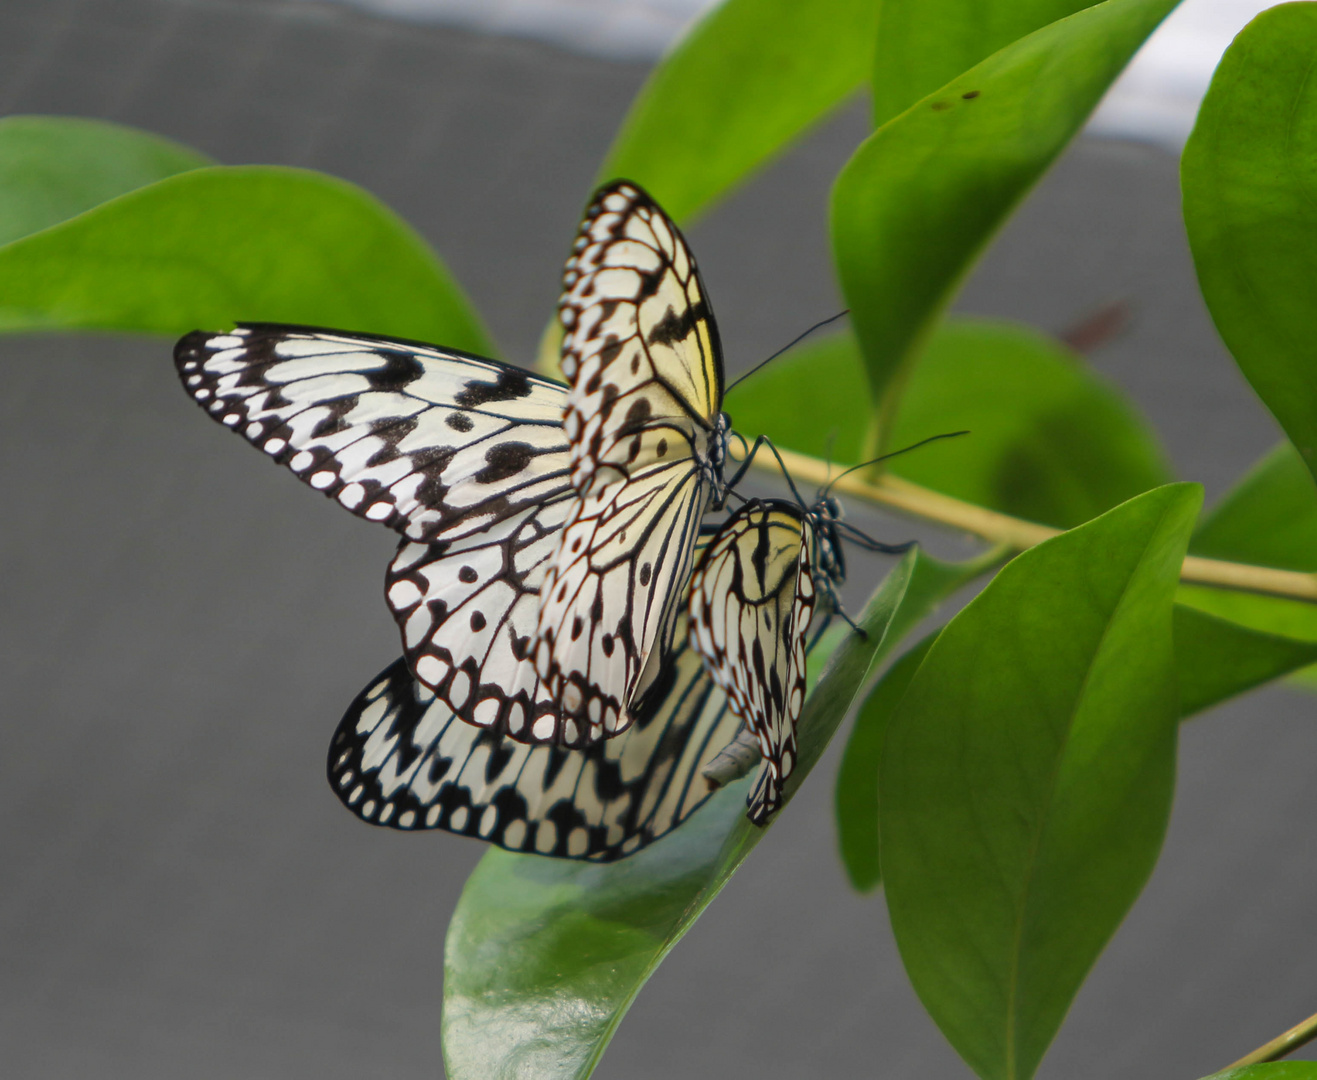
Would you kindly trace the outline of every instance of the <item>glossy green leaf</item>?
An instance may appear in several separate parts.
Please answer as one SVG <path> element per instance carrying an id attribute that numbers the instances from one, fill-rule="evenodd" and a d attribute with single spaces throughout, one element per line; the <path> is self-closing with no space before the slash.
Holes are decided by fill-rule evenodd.
<path id="1" fill-rule="evenodd" d="M 1317 486 L 1303 461 L 1291 443 L 1280 443 L 1203 518 L 1191 542 L 1190 551 L 1203 556 L 1308 572 L 1317 571 Z"/>
<path id="2" fill-rule="evenodd" d="M 1182 717 L 1189 717 L 1234 696 L 1296 671 L 1317 661 L 1317 640 L 1301 640 L 1251 628 L 1185 604 L 1176 604 L 1174 628 L 1176 659 L 1180 691 L 1180 708 Z"/>
<path id="3" fill-rule="evenodd" d="M 445 1061 L 452 1080 L 527 1077 L 588 1077 L 641 986 L 764 834 L 744 818 L 748 780 L 727 787 L 671 836 L 636 855 L 605 867 L 490 850 L 469 879 L 449 929 L 446 947 L 443 1030 Z M 991 565 L 988 560 L 946 565 L 912 550 L 880 586 L 860 620 L 869 636 L 848 635 L 837 649 L 807 703 L 798 726 L 800 758 L 787 790 L 789 796 L 817 761 L 874 664 L 947 594 Z"/>
<path id="4" fill-rule="evenodd" d="M 871 692 L 856 716 L 839 769 L 835 791 L 835 806 L 840 854 L 851 883 L 859 892 L 869 892 L 877 887 L 881 879 L 879 825 L 879 768 L 888 719 L 900 701 L 935 637 L 935 633 L 924 639 L 894 663 Z"/>
<path id="5" fill-rule="evenodd" d="M 1177 596 L 1179 603 L 1262 633 L 1274 634 L 1300 641 L 1317 641 L 1317 605 L 1285 598 L 1196 585 L 1182 585 Z"/>
<path id="6" fill-rule="evenodd" d="M 1317 1061 L 1282 1061 L 1247 1066 L 1236 1069 L 1230 1069 L 1211 1075 L 1203 1080 L 1317 1080 Z"/>
<path id="7" fill-rule="evenodd" d="M 253 166 L 198 168 L 140 188 L 64 222 L 0 248 L 0 330 L 93 329 L 179 334 L 198 327 L 222 329 L 237 321 L 292 322 L 426 340 L 488 355 L 490 343 L 464 296 L 424 241 L 393 213 L 362 189 L 323 174 L 286 168 Z"/>
<path id="8" fill-rule="evenodd" d="M 898 475 L 959 498 L 1031 520 L 1066 528 L 1084 522 L 1130 497 L 1170 480 L 1169 470 L 1153 433 L 1130 403 L 1062 345 L 1029 327 L 997 320 L 951 318 L 937 328 L 907 383 L 891 446 L 907 446 L 938 432 L 968 430 L 971 435 L 931 445 L 890 461 L 889 468 Z M 751 437 L 768 433 L 777 444 L 846 464 L 858 462 L 871 409 L 862 363 L 851 335 L 838 335 L 799 348 L 738 386 L 727 402 L 739 430 Z"/>
<path id="9" fill-rule="evenodd" d="M 870 72 L 878 0 L 727 0 L 704 17 L 656 68 L 633 105 L 599 174 L 600 181 L 622 176 L 641 182 L 675 220 L 687 220 L 784 148 L 862 85 Z"/>
<path id="10" fill-rule="evenodd" d="M 881 7 L 872 81 L 874 124 L 879 126 L 998 50 L 1052 22 L 1091 5 L 1092 0 L 885 0 Z"/>
<path id="11" fill-rule="evenodd" d="M 1163 840 L 1173 789 L 1178 708 L 1172 636 L 1172 603 L 1182 558 L 1202 496 L 1198 485 L 1178 484 L 1156 489 L 1018 556 L 942 630 L 890 719 L 880 772 L 882 870 L 894 934 L 915 990 L 950 1042 L 982 1078 L 1018 1080 L 1032 1076 L 1087 972 L 1147 880 Z"/>
<path id="12" fill-rule="evenodd" d="M 0 119 L 0 245 L 65 220 L 117 196 L 175 174 L 212 164 L 204 155 L 164 138 L 118 124 L 80 118 L 47 116 L 15 116 Z"/>
<path id="13" fill-rule="evenodd" d="M 1175 0 L 1106 0 L 1007 46 L 881 128 L 865 141 L 838 177 L 832 195 L 832 239 L 841 282 L 879 409 L 881 444 L 890 449 L 889 427 L 911 360 L 980 251 L 1011 210 L 1076 133 L 1107 88 L 1145 38 L 1175 5 Z"/>
<path id="14" fill-rule="evenodd" d="M 1246 377 L 1300 452 L 1310 472 L 1317 472 L 1317 340 L 1312 331 L 1317 305 L 1317 100 L 1317 87 L 1311 78 L 1312 58 L 1317 49 L 1317 7 L 1302 3 L 1277 6 L 1259 15 L 1240 33 L 1218 66 L 1183 154 L 1181 169 L 1185 222 L 1201 289 L 1217 328 Z"/>
<path id="15" fill-rule="evenodd" d="M 912 372 L 891 435 L 893 447 L 908 445 L 938 430 L 970 430 L 970 436 L 934 444 L 894 460 L 890 466 L 896 474 L 954 496 L 1030 520 L 1067 528 L 1083 523 L 1134 496 L 1171 480 L 1170 469 L 1151 429 L 1128 400 L 1061 343 L 1027 327 L 999 320 L 955 319 L 938 328 Z"/>

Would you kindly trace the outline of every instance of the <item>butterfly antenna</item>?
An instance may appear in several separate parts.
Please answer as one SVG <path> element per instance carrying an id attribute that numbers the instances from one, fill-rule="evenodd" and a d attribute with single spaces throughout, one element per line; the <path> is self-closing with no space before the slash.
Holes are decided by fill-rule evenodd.
<path id="1" fill-rule="evenodd" d="M 870 460 L 848 468 L 831 479 L 820 493 L 820 498 L 826 496 L 834 485 L 842 478 L 851 473 L 906 453 L 937 441 L 958 437 L 970 434 L 969 430 L 961 430 L 956 432 L 943 433 L 929 437 L 895 451 L 884 454 Z"/>
<path id="2" fill-rule="evenodd" d="M 732 382 L 724 391 L 724 396 L 747 378 L 757 372 L 773 360 L 788 351 L 805 338 L 819 329 L 841 318 L 849 313 L 849 308 L 817 323 L 799 335 L 788 344 L 778 350 Z"/>

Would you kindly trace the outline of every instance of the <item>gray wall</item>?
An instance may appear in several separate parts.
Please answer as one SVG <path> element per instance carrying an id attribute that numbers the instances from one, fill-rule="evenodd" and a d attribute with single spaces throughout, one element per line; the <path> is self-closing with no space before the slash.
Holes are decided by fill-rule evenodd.
<path id="1" fill-rule="evenodd" d="M 444 835 L 402 835 L 360 826 L 332 797 L 322 776 L 326 743 L 345 705 L 399 648 L 380 594 L 392 537 L 340 512 L 203 418 L 175 385 L 167 341 L 90 335 L 0 338 L 0 488 L 5 494 L 0 560 L 0 1072 L 13 1077 L 433 1077 L 441 1072 L 438 1033 L 444 928 L 480 844 Z M 508 356 L 527 358 L 555 297 L 559 264 L 597 163 L 644 70 L 516 42 L 372 21 L 334 8 L 193 0 L 10 0 L 0 8 L 0 110 L 110 117 L 186 141 L 227 162 L 277 162 L 323 168 L 369 187 L 422 230 L 469 289 Z M 1317 788 L 1307 779 L 1317 746 L 1311 698 L 1273 688 L 1185 727 L 1179 797 L 1165 854 L 1151 884 L 1081 994 L 1043 1075 L 1079 1078 L 1197 1076 L 1219 1068 L 1317 1007 L 1310 899 L 1317 894 Z M 836 861 L 829 803 L 835 750 L 742 871 L 646 987 L 599 1070 L 603 1077 L 825 1076 L 960 1077 L 968 1075 L 919 1008 L 900 969 L 880 898 L 852 894 Z M 1116 296 L 1133 304 L 1132 331 L 1094 356 L 1095 366 L 1132 392 L 1160 427 L 1178 469 L 1218 493 L 1277 436 L 1217 342 L 1196 295 L 1178 216 L 1176 162 L 1160 150 L 1086 140 L 1057 167 L 969 283 L 960 306 L 1058 329 Z M 838 306 L 823 233 L 827 184 L 864 128 L 855 108 L 691 230 L 734 367 L 746 366 Z"/>

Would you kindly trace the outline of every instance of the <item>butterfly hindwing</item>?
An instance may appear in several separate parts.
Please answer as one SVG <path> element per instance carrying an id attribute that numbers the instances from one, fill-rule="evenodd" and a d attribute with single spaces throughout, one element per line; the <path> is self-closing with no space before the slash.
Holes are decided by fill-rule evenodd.
<path id="1" fill-rule="evenodd" d="M 758 740 L 765 763 L 750 796 L 750 819 L 760 825 L 781 802 L 783 784 L 794 768 L 797 755 L 795 725 L 803 705 L 806 687 L 806 640 L 815 605 L 813 528 L 807 514 L 793 503 L 754 500 L 739 508 L 718 531 L 694 571 L 690 595 L 691 637 L 714 678 L 727 694 L 731 706 Z"/>
<path id="2" fill-rule="evenodd" d="M 705 670 L 699 655 L 685 645 L 684 614 L 672 665 L 668 671 L 660 704 L 624 734 L 579 751 L 518 743 L 461 722 L 433 693 L 413 679 L 403 659 L 388 667 L 350 706 L 331 743 L 328 765 L 329 781 L 339 799 L 364 821 L 403 830 L 440 829 L 487 840 L 509 850 L 607 862 L 635 852 L 674 829 L 706 801 L 711 790 L 700 771 L 736 733 L 741 723 Z"/>
<path id="3" fill-rule="evenodd" d="M 568 722 L 598 738 L 624 731 L 667 660 L 677 611 L 683 606 L 699 521 L 712 502 L 721 498 L 727 422 L 721 411 L 723 373 L 717 332 L 694 261 L 678 229 L 638 186 L 622 180 L 600 189 L 587 211 L 565 271 L 559 313 L 565 331 L 561 362 L 570 386 L 562 422 L 570 445 L 571 479 L 579 494 L 546 573 L 535 645 L 535 665 Z"/>

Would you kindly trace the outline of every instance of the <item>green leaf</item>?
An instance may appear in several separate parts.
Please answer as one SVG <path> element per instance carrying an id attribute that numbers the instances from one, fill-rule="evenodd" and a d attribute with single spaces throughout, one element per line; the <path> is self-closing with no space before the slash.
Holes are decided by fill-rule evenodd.
<path id="1" fill-rule="evenodd" d="M 1203 518 L 1191 542 L 1190 551 L 1202 556 L 1308 572 L 1317 572 L 1317 486 L 1299 454 L 1289 442 L 1281 442 Z"/>
<path id="2" fill-rule="evenodd" d="M 872 82 L 875 127 L 881 125 L 998 50 L 1048 24 L 1091 5 L 1092 0 L 885 0 L 881 8 Z"/>
<path id="3" fill-rule="evenodd" d="M 1317 606 L 1303 601 L 1197 585 L 1182 585 L 1176 595 L 1179 603 L 1262 633 L 1275 634 L 1299 641 L 1317 641 Z"/>
<path id="4" fill-rule="evenodd" d="M 222 329 L 237 321 L 291 322 L 421 339 L 488 355 L 491 345 L 464 296 L 424 241 L 394 214 L 362 189 L 320 173 L 277 167 L 211 167 L 186 172 L 140 188 L 64 222 L 0 248 L 0 330 L 109 329 L 177 335 L 198 327 Z"/>
<path id="5" fill-rule="evenodd" d="M 1154 435 L 1131 404 L 1061 344 L 1028 327 L 996 320 L 952 318 L 939 325 L 910 377 L 892 436 L 892 447 L 908 445 L 942 431 L 969 430 L 970 436 L 934 444 L 891 461 L 892 472 L 946 494 L 1031 520 L 1066 528 L 1084 522 L 1139 493 L 1168 481 L 1170 472 Z M 837 335 L 793 351 L 737 387 L 729 403 L 739 429 L 748 435 L 769 434 L 777 444 L 846 464 L 858 462 L 871 409 L 863 368 L 853 336 Z"/>
<path id="6" fill-rule="evenodd" d="M 1081 358 L 1048 336 L 1024 326 L 996 320 L 955 319 L 939 327 L 911 373 L 892 432 L 892 447 L 905 446 L 938 431 L 969 430 L 970 436 L 934 444 L 891 462 L 894 473 L 936 490 L 1025 519 L 1067 528 L 1083 523 L 1142 492 L 1170 481 L 1170 469 L 1151 429 L 1126 398 L 1087 367 Z"/>
<path id="7" fill-rule="evenodd" d="M 446 947 L 443 1030 L 445 1062 L 453 1080 L 511 1077 L 584 1077 L 590 1074 L 641 986 L 764 834 L 744 818 L 748 780 L 729 786 L 668 838 L 616 864 L 598 866 L 490 850 L 468 881 L 449 929 Z M 806 704 L 798 725 L 800 759 L 787 788 L 789 796 L 817 761 L 874 664 L 948 593 L 992 565 L 988 560 L 946 565 L 912 550 L 880 586 L 860 620 L 869 637 L 846 636 Z"/>
<path id="8" fill-rule="evenodd" d="M 1228 1069 L 1205 1078 L 1203 1080 L 1317 1080 L 1317 1061 L 1282 1061 L 1242 1067 L 1237 1069 Z"/>
<path id="9" fill-rule="evenodd" d="M 55 116 L 15 116 L 0 119 L 0 245 L 66 220 L 116 196 L 176 174 L 211 164 L 209 159 L 187 147 L 135 129 L 102 121 Z"/>
<path id="10" fill-rule="evenodd" d="M 971 264 L 1010 211 L 1066 145 L 1142 41 L 1175 5 L 1175 0 L 1107 0 L 1010 44 L 881 128 L 865 141 L 838 177 L 832 196 L 832 238 L 839 274 L 878 407 L 882 448 L 891 448 L 888 428 L 910 363 Z"/>
<path id="11" fill-rule="evenodd" d="M 1202 497 L 1198 485 L 1176 484 L 1156 489 L 1018 556 L 942 630 L 889 721 L 880 775 L 882 868 L 892 924 L 909 976 L 922 1001 L 953 1046 L 982 1078 L 1018 1080 L 1032 1076 L 1083 979 L 1150 874 L 1165 834 L 1174 778 L 1178 698 L 1172 639 L 1172 602 L 1185 547 Z"/>
<path id="12" fill-rule="evenodd" d="M 727 0 L 704 17 L 657 67 L 632 106 L 599 175 L 599 182 L 621 176 L 642 183 L 675 220 L 689 219 L 808 129 L 864 83 L 871 67 L 878 0 Z"/>
<path id="13" fill-rule="evenodd" d="M 1301 640 L 1251 628 L 1179 602 L 1175 607 L 1174 635 L 1182 717 L 1189 717 L 1227 699 L 1317 662 L 1317 640 Z"/>
<path id="14" fill-rule="evenodd" d="M 1247 379 L 1296 446 L 1310 472 L 1317 472 L 1317 343 L 1311 330 L 1317 303 L 1313 282 L 1317 279 L 1317 87 L 1311 77 L 1312 58 L 1317 48 L 1317 7 L 1302 3 L 1281 5 L 1259 14 L 1239 35 L 1219 63 L 1182 157 L 1181 171 L 1185 222 L 1201 289 L 1214 322 Z"/>
<path id="15" fill-rule="evenodd" d="M 894 663 L 875 687 L 858 713 L 846 745 L 835 788 L 835 804 L 840 854 L 853 888 L 863 893 L 874 890 L 881 881 L 878 814 L 879 802 L 879 771 L 882 745 L 890 715 L 899 703 L 916 671 L 935 638 L 935 633 L 924 639 Z"/>

